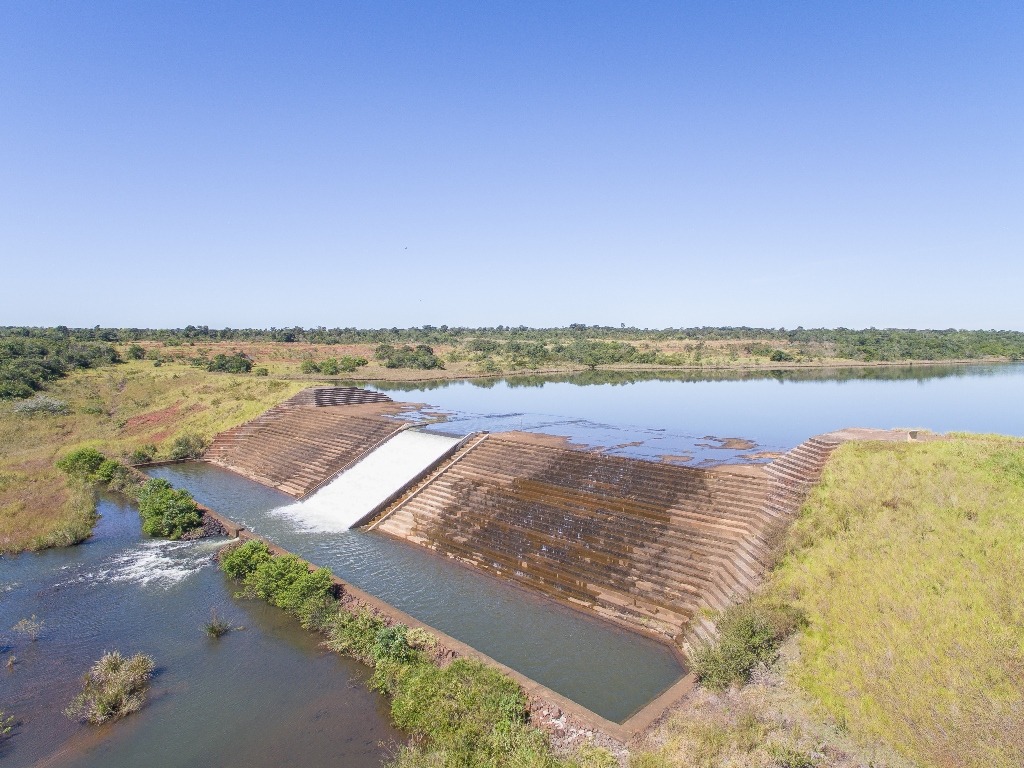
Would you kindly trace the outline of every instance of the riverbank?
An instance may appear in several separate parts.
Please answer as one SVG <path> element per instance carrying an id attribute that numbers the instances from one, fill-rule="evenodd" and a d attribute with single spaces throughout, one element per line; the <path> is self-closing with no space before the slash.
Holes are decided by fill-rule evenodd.
<path id="1" fill-rule="evenodd" d="M 244 422 L 301 390 L 305 385 L 243 375 L 215 374 L 182 365 L 155 367 L 150 363 L 139 361 L 80 372 L 50 383 L 45 396 L 58 405 L 30 412 L 17 408 L 19 401 L 0 403 L 0 554 L 72 545 L 88 537 L 94 523 L 94 498 L 56 468 L 56 459 L 74 447 L 93 446 L 116 458 L 125 459 L 139 450 L 153 458 L 167 458 L 179 437 L 194 436 L 192 450 L 225 429 Z"/>

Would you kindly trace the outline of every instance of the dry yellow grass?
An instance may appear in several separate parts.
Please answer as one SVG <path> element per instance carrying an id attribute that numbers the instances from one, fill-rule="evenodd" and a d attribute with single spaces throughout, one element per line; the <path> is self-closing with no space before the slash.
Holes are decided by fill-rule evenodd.
<path id="1" fill-rule="evenodd" d="M 67 449 L 88 444 L 115 456 L 149 443 L 165 447 L 178 435 L 190 431 L 208 438 L 220 431 L 246 421 L 305 387 L 304 382 L 282 381 L 248 375 L 215 374 L 182 365 L 168 364 L 155 368 L 152 362 L 139 361 L 95 370 L 82 371 L 50 385 L 46 394 L 69 404 L 70 415 L 25 414 L 16 412 L 12 403 L 0 405 L 0 552 L 68 545 L 84 538 L 92 527 L 92 497 L 87 490 L 71 484 L 53 464 Z"/>

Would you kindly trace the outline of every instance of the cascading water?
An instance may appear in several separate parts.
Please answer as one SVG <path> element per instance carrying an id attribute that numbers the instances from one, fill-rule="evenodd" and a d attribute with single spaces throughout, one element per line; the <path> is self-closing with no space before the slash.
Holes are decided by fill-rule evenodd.
<path id="1" fill-rule="evenodd" d="M 382 503 L 430 467 L 459 442 L 461 438 L 409 429 L 397 434 L 304 501 L 279 508 L 276 513 L 290 518 L 311 530 L 326 532 L 343 531 L 359 524 Z"/>

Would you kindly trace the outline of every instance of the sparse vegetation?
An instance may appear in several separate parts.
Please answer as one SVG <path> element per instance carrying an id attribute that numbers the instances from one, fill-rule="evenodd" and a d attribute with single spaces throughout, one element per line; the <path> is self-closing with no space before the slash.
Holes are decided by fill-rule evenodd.
<path id="1" fill-rule="evenodd" d="M 2 742 L 11 736 L 10 735 L 16 723 L 15 717 L 13 715 L 9 715 L 1 709 L 0 711 L 0 742 Z"/>
<path id="2" fill-rule="evenodd" d="M 10 406 L 0 407 L 0 553 L 74 544 L 88 537 L 95 521 L 95 501 L 90 485 L 59 471 L 55 462 L 70 450 L 85 446 L 99 448 L 109 457 L 127 456 L 142 446 L 151 459 L 168 458 L 175 437 L 189 432 L 207 439 L 227 428 L 246 421 L 303 388 L 303 383 L 221 374 L 215 376 L 194 367 L 170 364 L 154 369 L 147 361 L 132 361 L 118 365 L 76 370 L 69 376 L 48 381 L 48 395 L 69 404 L 70 414 L 31 418 L 13 412 Z"/>
<path id="3" fill-rule="evenodd" d="M 233 629 L 231 624 L 219 618 L 215 608 L 211 610 L 211 619 L 204 624 L 204 630 L 208 636 L 215 639 L 219 639 Z"/>
<path id="4" fill-rule="evenodd" d="M 91 668 L 83 679 L 83 690 L 65 710 L 65 715 L 72 719 L 81 719 L 92 724 L 99 724 L 121 718 L 140 709 L 143 705 L 150 678 L 155 667 L 153 659 L 147 655 L 139 654 L 125 658 L 118 650 L 104 654 Z"/>
<path id="5" fill-rule="evenodd" d="M 777 650 L 782 641 L 800 626 L 802 618 L 798 610 L 790 606 L 768 602 L 762 599 L 755 599 L 729 608 L 717 621 L 719 637 L 716 643 L 699 647 L 693 658 L 693 668 L 702 684 L 713 690 L 724 690 L 730 686 L 747 682 L 752 671 L 758 664 L 769 665 L 774 662 Z"/>
<path id="6" fill-rule="evenodd" d="M 37 394 L 32 397 L 15 403 L 11 410 L 15 413 L 33 415 L 41 414 L 48 415 L 69 415 L 70 409 L 66 402 L 43 394 Z"/>
<path id="7" fill-rule="evenodd" d="M 23 635 L 33 642 L 37 641 L 42 633 L 45 622 L 34 614 L 27 618 L 23 618 L 12 627 L 12 631 L 18 634 Z"/>

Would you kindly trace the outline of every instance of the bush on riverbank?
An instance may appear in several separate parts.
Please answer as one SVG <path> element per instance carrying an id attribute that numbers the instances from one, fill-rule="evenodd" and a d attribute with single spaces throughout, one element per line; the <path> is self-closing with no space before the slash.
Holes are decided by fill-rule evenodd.
<path id="1" fill-rule="evenodd" d="M 426 370 L 444 368 L 442 360 L 434 354 L 433 348 L 424 344 L 419 344 L 414 347 L 407 345 L 396 347 L 390 344 L 382 343 L 376 347 L 375 358 L 383 363 L 386 368 L 408 368 Z"/>
<path id="2" fill-rule="evenodd" d="M 801 625 L 803 618 L 801 613 L 791 606 L 756 599 L 728 608 L 717 621 L 718 637 L 716 642 L 700 646 L 693 656 L 693 667 L 702 685 L 719 692 L 733 685 L 746 683 L 753 669 L 759 664 L 769 665 L 774 662 L 780 643 Z"/>
<path id="3" fill-rule="evenodd" d="M 189 492 L 183 489 L 174 489 L 167 480 L 154 478 L 144 484 L 138 494 L 138 508 L 143 520 L 143 532 L 151 536 L 165 537 L 173 540 L 180 539 L 182 535 L 200 526 L 202 521 L 198 506 Z"/>
<path id="4" fill-rule="evenodd" d="M 526 698 L 517 683 L 501 673 L 474 660 L 458 659 L 443 667 L 437 666 L 431 653 L 437 642 L 427 632 L 389 623 L 369 610 L 350 612 L 329 594 L 332 581 L 329 569 L 321 568 L 309 573 L 309 564 L 294 555 L 273 556 L 264 541 L 251 540 L 222 550 L 220 561 L 223 572 L 245 584 L 246 593 L 282 607 L 297 616 L 304 627 L 326 634 L 329 648 L 356 658 L 375 668 L 369 686 L 391 697 L 394 723 L 410 733 L 415 742 L 401 750 L 392 764 L 394 768 L 494 768 L 511 765 L 527 768 L 606 768 L 616 763 L 604 750 L 589 750 L 585 761 L 555 757 L 545 734 L 528 725 Z"/>
<path id="5" fill-rule="evenodd" d="M 252 539 L 223 553 L 221 557 L 221 567 L 224 572 L 243 583 L 246 595 L 259 598 L 301 617 L 301 611 L 306 604 L 314 605 L 325 600 L 332 589 L 333 576 L 329 568 L 321 568 L 311 571 L 309 563 L 294 555 L 272 556 L 268 547 L 264 542 Z"/>
<path id="6" fill-rule="evenodd" d="M 120 718 L 140 709 L 144 703 L 149 681 L 155 666 L 153 659 L 141 653 L 127 658 L 117 651 L 105 653 L 93 666 L 83 678 L 83 689 L 65 710 L 65 715 L 72 719 L 83 719 L 92 724 L 99 724 Z"/>

